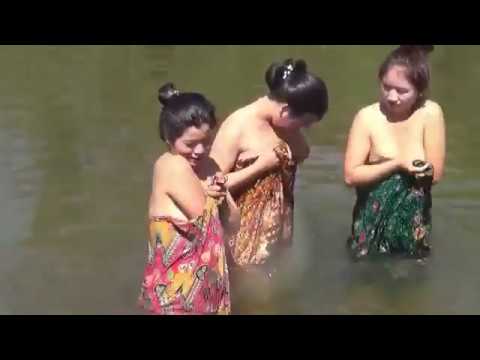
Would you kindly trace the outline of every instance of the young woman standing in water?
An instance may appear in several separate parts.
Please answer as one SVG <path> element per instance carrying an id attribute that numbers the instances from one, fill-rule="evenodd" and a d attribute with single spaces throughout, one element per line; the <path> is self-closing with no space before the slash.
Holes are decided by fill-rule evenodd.
<path id="1" fill-rule="evenodd" d="M 438 104 L 428 99 L 427 93 L 430 77 L 427 54 L 433 50 L 433 46 L 400 46 L 387 57 L 381 66 L 378 75 L 380 83 L 380 101 L 364 108 L 357 113 L 350 130 L 345 156 L 344 173 L 346 185 L 356 188 L 357 198 L 353 213 L 352 232 L 348 244 L 352 254 L 356 259 L 378 254 L 398 254 L 422 258 L 428 255 L 430 248 L 428 240 L 431 229 L 431 186 L 439 182 L 443 175 L 445 158 L 445 124 L 442 109 Z"/>
<path id="2" fill-rule="evenodd" d="M 289 59 L 281 63 L 274 63 L 267 69 L 265 77 L 269 90 L 268 94 L 237 110 L 223 122 L 213 143 L 210 156 L 218 165 L 223 173 L 228 175 L 227 186 L 232 193 L 239 207 L 241 215 L 240 230 L 229 239 L 229 246 L 234 264 L 242 268 L 252 265 L 267 265 L 272 255 L 291 243 L 293 228 L 293 209 L 294 205 L 293 190 L 297 166 L 309 156 L 309 147 L 301 131 L 324 117 L 328 107 L 327 88 L 321 79 L 307 71 L 307 64 L 302 60 L 293 61 Z M 272 276 L 267 266 L 267 275 Z"/>
<path id="3" fill-rule="evenodd" d="M 206 156 L 212 130 L 216 125 L 215 110 L 212 104 L 203 96 L 197 93 L 180 93 L 169 82 L 159 90 L 159 100 L 164 106 L 160 116 L 159 126 L 161 139 L 167 143 L 169 150 L 159 157 L 154 166 L 153 183 L 149 207 L 149 226 L 150 238 L 148 244 L 149 253 L 139 300 L 140 305 L 155 314 L 230 314 L 230 297 L 228 273 L 224 243 L 224 225 L 226 232 L 236 232 L 239 224 L 239 212 L 229 192 L 225 187 L 225 177 L 207 172 L 210 167 L 206 165 Z"/>

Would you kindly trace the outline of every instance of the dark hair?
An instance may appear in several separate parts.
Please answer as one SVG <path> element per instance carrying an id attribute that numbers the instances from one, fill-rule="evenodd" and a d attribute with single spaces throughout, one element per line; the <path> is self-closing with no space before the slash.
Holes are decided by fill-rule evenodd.
<path id="1" fill-rule="evenodd" d="M 327 88 L 323 80 L 307 71 L 307 66 L 304 60 L 298 60 L 288 59 L 281 63 L 272 63 L 266 72 L 265 77 L 269 90 L 268 96 L 275 101 L 286 102 L 293 114 L 300 116 L 308 113 L 315 115 L 321 120 L 328 109 L 328 93 Z"/>
<path id="2" fill-rule="evenodd" d="M 169 82 L 162 86 L 159 90 L 158 99 L 163 106 L 160 116 L 159 123 L 159 132 L 161 140 L 173 142 L 182 135 L 186 128 L 193 126 L 199 127 L 204 123 L 208 124 L 212 130 L 216 126 L 215 107 L 202 95 L 198 93 L 180 93 L 173 84 Z"/>
<path id="3" fill-rule="evenodd" d="M 389 54 L 380 67 L 378 74 L 378 77 L 381 81 L 390 68 L 395 65 L 403 66 L 406 70 L 406 76 L 422 97 L 427 96 L 425 94 L 429 87 L 430 77 L 430 71 L 428 63 L 428 54 L 434 50 L 434 45 L 403 45 L 400 46 Z"/>

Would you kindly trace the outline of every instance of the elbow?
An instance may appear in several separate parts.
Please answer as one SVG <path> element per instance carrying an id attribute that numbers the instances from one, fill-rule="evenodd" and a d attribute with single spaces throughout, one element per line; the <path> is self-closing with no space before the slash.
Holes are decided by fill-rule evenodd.
<path id="1" fill-rule="evenodd" d="M 443 168 L 442 168 L 438 170 L 436 172 L 434 167 L 433 174 L 432 185 L 436 185 L 437 184 L 442 180 L 444 173 Z"/>
<path id="2" fill-rule="evenodd" d="M 432 181 L 432 185 L 435 185 L 439 183 L 443 177 L 443 174 L 439 174 L 439 175 L 434 176 Z"/>
<path id="3" fill-rule="evenodd" d="M 351 187 L 355 186 L 354 178 L 352 174 L 350 172 L 346 171 L 345 170 L 344 177 L 344 182 L 347 187 Z"/>

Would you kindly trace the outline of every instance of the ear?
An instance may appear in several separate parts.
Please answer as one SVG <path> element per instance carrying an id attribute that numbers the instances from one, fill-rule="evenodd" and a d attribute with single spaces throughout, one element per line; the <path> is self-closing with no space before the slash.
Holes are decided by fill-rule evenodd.
<path id="1" fill-rule="evenodd" d="M 289 114 L 289 109 L 288 105 L 285 105 L 284 107 L 283 105 L 280 111 L 280 118 L 285 119 L 283 118 L 288 118 Z"/>

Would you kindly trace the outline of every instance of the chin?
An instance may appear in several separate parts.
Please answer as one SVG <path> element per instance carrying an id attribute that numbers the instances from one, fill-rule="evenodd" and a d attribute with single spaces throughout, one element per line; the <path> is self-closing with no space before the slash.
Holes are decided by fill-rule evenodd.
<path id="1" fill-rule="evenodd" d="M 386 107 L 388 110 L 390 112 L 394 114 L 401 114 L 406 112 L 407 111 L 406 107 L 403 106 L 393 105 L 388 104 Z"/>
<path id="2" fill-rule="evenodd" d="M 201 159 L 189 159 L 189 161 L 190 165 L 194 168 L 197 168 L 199 165 L 201 161 Z"/>

